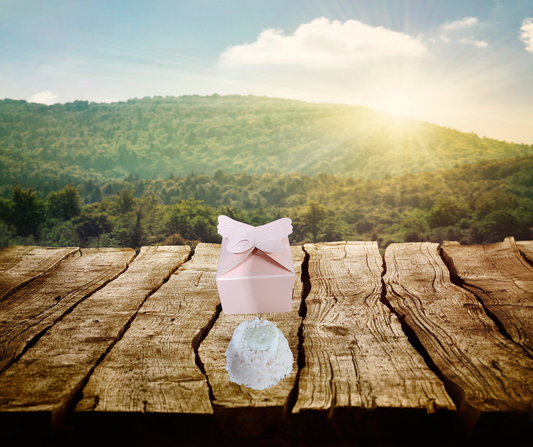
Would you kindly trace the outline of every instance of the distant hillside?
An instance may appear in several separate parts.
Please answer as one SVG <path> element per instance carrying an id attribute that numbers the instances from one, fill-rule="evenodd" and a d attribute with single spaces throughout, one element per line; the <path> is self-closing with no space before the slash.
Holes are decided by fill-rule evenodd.
<path id="1" fill-rule="evenodd" d="M 474 200 L 486 194 L 498 192 L 533 201 L 533 156 L 499 160 L 483 160 L 472 164 L 429 173 L 405 174 L 390 178 L 371 181 L 363 179 L 346 178 L 325 174 L 309 176 L 298 173 L 276 174 L 217 173 L 213 175 L 197 174 L 157 180 L 129 177 L 120 181 L 112 181 L 97 185 L 91 182 L 80 185 L 80 194 L 84 203 L 100 202 L 101 198 L 115 196 L 119 191 L 132 190 L 137 198 L 155 195 L 162 204 L 169 205 L 184 200 L 200 200 L 214 208 L 228 206 L 245 211 L 253 211 L 261 208 L 275 214 L 281 210 L 306 205 L 309 200 L 321 202 L 336 211 L 354 213 L 346 219 L 355 221 L 359 211 L 371 212 L 381 208 L 398 208 L 402 211 L 416 209 L 428 210 L 442 199 L 452 198 L 466 202 Z"/>
<path id="2" fill-rule="evenodd" d="M 70 182 L 77 184 L 90 180 L 97 182 L 122 179 L 129 174 L 138 175 L 142 178 L 162 178 L 193 173 L 213 174 L 218 170 L 231 173 L 242 172 L 250 174 L 299 172 L 308 175 L 323 173 L 344 177 L 375 179 L 407 173 L 431 171 L 475 162 L 482 159 L 499 159 L 533 154 L 533 146 L 496 141 L 426 123 L 376 112 L 364 107 L 328 104 L 315 104 L 298 101 L 248 96 L 213 96 L 206 97 L 194 96 L 144 98 L 109 104 L 100 104 L 84 101 L 48 106 L 12 100 L 0 100 L 0 178 L 1 194 L 5 196 L 9 186 L 19 183 L 24 187 L 32 186 L 46 191 L 55 190 Z"/>

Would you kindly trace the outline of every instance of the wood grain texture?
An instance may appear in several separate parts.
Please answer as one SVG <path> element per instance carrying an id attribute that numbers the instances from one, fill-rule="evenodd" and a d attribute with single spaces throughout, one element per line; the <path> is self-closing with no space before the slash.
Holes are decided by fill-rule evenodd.
<path id="1" fill-rule="evenodd" d="M 77 251 L 26 286 L 4 299 L 0 304 L 0 373 L 10 366 L 27 346 L 80 302 L 122 273 L 136 253 L 130 249 L 85 249 Z"/>
<path id="2" fill-rule="evenodd" d="M 223 433 L 239 436 L 247 436 L 260 433 L 271 425 L 282 426 L 285 422 L 284 415 L 289 412 L 290 398 L 294 388 L 298 370 L 297 366 L 299 338 L 298 333 L 301 322 L 300 311 L 303 287 L 301 280 L 302 266 L 305 256 L 301 246 L 292 246 L 291 250 L 295 271 L 294 295 L 291 312 L 227 315 L 222 311 L 208 335 L 200 345 L 199 352 L 212 392 L 217 425 Z M 230 381 L 226 367 L 226 350 L 236 328 L 242 322 L 256 318 L 268 320 L 275 324 L 287 339 L 292 352 L 294 360 L 292 372 L 277 384 L 264 390 L 254 390 L 244 385 L 240 386 Z M 213 271 L 216 275 L 216 264 Z"/>
<path id="3" fill-rule="evenodd" d="M 514 238 L 507 238 L 501 243 L 484 245 L 463 246 L 457 243 L 445 242 L 442 247 L 442 258 L 450 270 L 452 278 L 456 277 L 460 279 L 464 287 L 474 293 L 482 302 L 489 316 L 494 319 L 499 327 L 516 343 L 523 347 L 533 359 L 533 269 L 523 258 L 515 243 Z"/>
<path id="4" fill-rule="evenodd" d="M 387 299 L 412 330 L 431 359 L 455 401 L 461 418 L 468 429 L 472 430 L 482 415 L 501 412 L 533 414 L 533 362 L 520 347 L 503 336 L 472 293 L 451 283 L 449 272 L 437 251 L 438 244 L 426 243 L 406 244 L 391 244 L 385 251 Z"/>
<path id="5" fill-rule="evenodd" d="M 43 247 L 29 246 L 8 246 L 0 249 L 0 274 L 1 274 L 16 266 L 23 260 L 25 256 L 32 253 L 36 249 Z"/>
<path id="6" fill-rule="evenodd" d="M 332 424 L 353 412 L 352 416 L 364 414 L 366 410 L 387 409 L 414 409 L 426 414 L 440 410 L 455 410 L 454 404 L 446 392 L 443 384 L 429 369 L 422 358 L 408 341 L 395 315 L 380 301 L 382 289 L 382 261 L 376 242 L 337 242 L 324 244 L 308 244 L 303 247 L 309 254 L 309 271 L 311 290 L 306 299 L 307 314 L 303 322 L 303 348 L 305 356 L 305 365 L 300 372 L 298 388 L 298 398 L 292 412 L 296 415 L 314 417 L 316 421 L 328 418 Z"/>
<path id="7" fill-rule="evenodd" d="M 531 263 L 533 263 L 533 241 L 517 241 L 516 244 L 519 250 L 526 259 Z"/>
<path id="8" fill-rule="evenodd" d="M 92 370 L 121 336 L 146 298 L 161 286 L 164 282 L 189 255 L 189 247 L 143 247 L 139 255 L 123 274 L 79 304 L 74 310 L 57 323 L 15 363 L 0 376 L 0 427 L 5 430 L 10 429 L 16 420 L 23 425 L 39 416 L 41 426 L 49 430 L 60 425 L 73 405 L 76 395 L 81 390 Z M 68 273 L 76 275 L 72 265 Z M 104 265 L 105 256 L 101 256 L 101 261 Z"/>
<path id="9" fill-rule="evenodd" d="M 8 246 L 0 249 L 0 302 L 4 299 L 18 290 L 53 267 L 63 259 L 77 251 L 77 248 L 53 248 L 29 246 Z"/>
<path id="10" fill-rule="evenodd" d="M 83 391 L 83 397 L 76 409 L 75 417 L 80 425 L 96 418 L 103 421 L 106 413 L 140 413 L 170 413 L 177 416 L 196 415 L 198 419 L 212 418 L 213 413 L 206 378 L 197 365 L 195 350 L 203 333 L 217 316 L 219 301 L 214 277 L 217 268 L 220 245 L 208 244 L 199 244 L 192 259 L 180 267 L 161 288 L 147 299 L 122 339 L 116 344 L 103 361 L 95 370 Z"/>

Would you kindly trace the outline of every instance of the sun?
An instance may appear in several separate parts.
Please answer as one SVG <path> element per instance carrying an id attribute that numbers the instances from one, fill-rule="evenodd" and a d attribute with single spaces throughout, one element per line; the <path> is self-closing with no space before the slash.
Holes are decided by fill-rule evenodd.
<path id="1" fill-rule="evenodd" d="M 413 115 L 413 97 L 406 92 L 396 91 L 384 91 L 376 101 L 374 107 L 377 110 L 385 111 L 399 116 L 410 117 Z"/>

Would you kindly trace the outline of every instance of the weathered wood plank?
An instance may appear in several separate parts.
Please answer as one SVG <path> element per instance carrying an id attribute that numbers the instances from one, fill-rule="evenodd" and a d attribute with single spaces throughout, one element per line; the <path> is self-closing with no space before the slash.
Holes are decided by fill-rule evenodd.
<path id="1" fill-rule="evenodd" d="M 442 249 L 442 258 L 450 270 L 452 277 L 457 277 L 463 282 L 463 286 L 475 294 L 482 302 L 487 312 L 511 339 L 523 347 L 533 358 L 533 270 L 522 257 L 515 243 L 514 238 L 506 238 L 504 242 L 482 246 L 481 245 L 465 246 L 452 242 L 444 242 Z"/>
<path id="2" fill-rule="evenodd" d="M 298 370 L 297 366 L 299 338 L 298 333 L 301 321 L 300 310 L 303 288 L 301 280 L 302 265 L 305 257 L 302 247 L 291 247 L 292 256 L 295 269 L 294 295 L 291 312 L 277 313 L 245 314 L 227 315 L 222 311 L 208 335 L 200 345 L 199 352 L 212 392 L 217 425 L 223 433 L 239 436 L 247 436 L 257 434 L 274 424 L 280 426 L 284 424 L 284 416 L 289 410 L 291 393 L 293 392 Z M 244 321 L 251 320 L 256 317 L 266 319 L 275 324 L 288 340 L 294 359 L 293 371 L 276 385 L 264 390 L 254 390 L 244 385 L 240 386 L 230 381 L 226 368 L 226 350 L 237 326 Z M 216 263 L 212 270 L 216 274 Z"/>
<path id="3" fill-rule="evenodd" d="M 29 246 L 8 246 L 0 249 L 0 301 L 18 290 L 53 267 L 62 260 L 79 249 L 75 248 L 52 248 Z"/>
<path id="4" fill-rule="evenodd" d="M 146 298 L 163 284 L 175 270 L 189 255 L 189 247 L 167 247 L 143 247 L 139 255 L 122 275 L 86 299 L 54 326 L 15 363 L 0 376 L 0 426 L 3 430 L 12 429 L 14 423 L 26 424 L 30 421 L 39 421 L 40 426 L 49 429 L 59 426 L 73 405 L 76 396 L 86 382 L 92 370 L 121 336 Z M 71 275 L 76 275 L 75 271 L 70 269 Z"/>
<path id="5" fill-rule="evenodd" d="M 482 306 L 471 293 L 451 283 L 449 272 L 437 251 L 438 244 L 426 243 L 392 244 L 385 251 L 387 299 L 396 311 L 404 318 L 407 325 L 411 328 L 436 367 L 455 401 L 461 418 L 468 429 L 473 429 L 483 414 L 493 416 L 499 412 L 522 413 L 533 414 L 533 362 L 520 347 L 500 334 L 495 324 L 486 314 Z"/>
<path id="6" fill-rule="evenodd" d="M 24 257 L 32 252 L 36 249 L 43 247 L 29 246 L 8 246 L 0 249 L 0 274 L 14 267 L 22 261 Z"/>
<path id="7" fill-rule="evenodd" d="M 192 259 L 180 267 L 160 289 L 146 300 L 127 332 L 95 370 L 83 391 L 83 397 L 76 409 L 76 424 L 86 424 L 91 420 L 105 417 L 105 413 L 169 413 L 212 417 L 213 412 L 209 396 L 209 390 L 205 376 L 195 362 L 195 350 L 203 333 L 210 325 L 218 312 L 219 301 L 214 279 L 220 246 L 212 244 L 199 244 Z"/>
<path id="8" fill-rule="evenodd" d="M 533 241 L 517 241 L 516 244 L 519 250 L 525 257 L 530 263 L 533 263 Z"/>
<path id="9" fill-rule="evenodd" d="M 10 366 L 31 342 L 61 318 L 80 302 L 123 272 L 136 253 L 130 249 L 108 249 L 84 249 L 76 252 L 29 284 L 3 300 L 0 304 L 0 373 Z"/>
<path id="10" fill-rule="evenodd" d="M 435 413 L 438 409 L 455 411 L 454 404 L 446 392 L 443 384 L 429 369 L 422 358 L 410 344 L 395 315 L 380 301 L 382 290 L 382 259 L 379 254 L 376 242 L 337 242 L 325 244 L 308 244 L 303 247 L 309 254 L 309 271 L 311 290 L 306 299 L 307 314 L 303 322 L 303 346 L 305 357 L 305 366 L 300 370 L 298 396 L 293 412 L 296 416 L 313 418 L 318 421 L 328 418 L 332 424 L 339 424 L 342 418 L 348 423 L 377 409 L 418 410 L 417 414 Z"/>

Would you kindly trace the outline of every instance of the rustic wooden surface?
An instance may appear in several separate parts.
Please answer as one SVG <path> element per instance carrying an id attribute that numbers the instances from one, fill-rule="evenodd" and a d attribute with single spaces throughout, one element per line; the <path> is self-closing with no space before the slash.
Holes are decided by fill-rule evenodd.
<path id="1" fill-rule="evenodd" d="M 526 259 L 531 263 L 533 263 L 533 241 L 517 241 L 516 244 L 519 250 Z"/>
<path id="2" fill-rule="evenodd" d="M 346 409 L 358 410 L 393 409 L 413 409 L 431 413 L 439 409 L 455 410 L 454 403 L 446 392 L 442 383 L 426 365 L 422 358 L 410 344 L 395 315 L 380 301 L 382 290 L 382 260 L 375 242 L 341 242 L 325 244 L 308 244 L 303 247 L 309 255 L 309 271 L 311 290 L 306 299 L 307 314 L 303 322 L 303 351 L 306 364 L 300 372 L 298 387 L 298 398 L 292 413 L 303 416 L 311 412 L 320 413 L 323 419 L 335 420 L 337 414 L 346 413 Z"/>
<path id="3" fill-rule="evenodd" d="M 405 317 L 405 321 L 414 333 L 429 356 L 456 403 L 461 418 L 467 429 L 472 430 L 482 415 L 493 413 L 527 413 L 533 417 L 533 360 L 525 354 L 522 348 L 502 335 L 495 324 L 486 314 L 482 305 L 472 293 L 451 283 L 449 272 L 437 251 L 438 244 L 428 243 L 412 243 L 408 244 L 391 244 L 385 251 L 386 274 L 384 280 L 387 287 L 387 299 L 398 313 Z"/>
<path id="4" fill-rule="evenodd" d="M 497 323 L 501 331 L 515 342 L 523 347 L 533 359 L 533 269 L 522 257 L 515 243 L 514 238 L 507 238 L 501 243 L 484 245 L 463 246 L 457 243 L 445 242 L 442 247 L 443 259 L 451 272 L 452 278 L 456 275 L 462 282 L 464 287 L 476 295 L 482 302 L 487 312 Z"/>
<path id="5" fill-rule="evenodd" d="M 18 424 L 37 420 L 42 430 L 50 431 L 63 422 L 68 411 L 72 410 L 74 400 L 94 368 L 122 334 L 148 295 L 157 290 L 171 274 L 188 256 L 188 247 L 143 247 L 140 254 L 130 265 L 126 272 L 79 304 L 50 329 L 19 360 L 0 375 L 0 427 L 4 430 L 19 428 Z M 60 264 L 61 277 L 67 280 L 65 266 L 69 267 L 70 277 L 92 277 L 97 265 L 105 267 L 91 283 L 101 282 L 117 269 L 108 259 L 113 255 L 115 264 L 129 260 L 133 255 L 132 250 L 94 249 L 82 251 L 83 255 L 74 259 L 98 259 L 97 263 L 70 263 L 66 261 Z"/>
<path id="6" fill-rule="evenodd" d="M 343 432 L 349 445 L 396 445 L 399 437 L 405 445 L 469 446 L 474 433 L 488 433 L 481 445 L 494 445 L 490 427 L 504 420 L 507 433 L 496 445 L 520 445 L 510 439 L 525 422 L 533 438 L 533 422 L 526 422 L 533 411 L 533 358 L 511 336 L 494 312 L 485 313 L 483 305 L 467 288 L 467 279 L 477 278 L 472 269 L 457 270 L 459 287 L 451 283 L 448 270 L 434 244 L 392 244 L 381 258 L 374 242 L 339 242 L 292 247 L 296 274 L 294 306 L 290 313 L 257 315 L 274 322 L 288 338 L 295 360 L 293 372 L 276 386 L 260 392 L 230 383 L 225 368 L 225 351 L 237 324 L 256 315 L 225 315 L 220 309 L 215 280 L 220 245 L 199 244 L 191 261 L 186 247 L 145 247 L 132 263 L 133 251 L 110 249 L 76 251 L 47 265 L 33 258 L 32 252 L 44 257 L 53 254 L 37 247 L 0 250 L 0 282 L 4 273 L 18 268 L 21 275 L 7 275 L 21 284 L 37 272 L 26 284 L 0 302 L 0 326 L 7 366 L 0 376 L 0 431 L 20 437 L 59 428 L 59 434 L 73 433 L 67 446 L 86 440 L 85 445 L 174 445 L 178 439 L 191 445 L 209 445 L 223 437 L 227 445 L 245 445 L 270 439 L 279 445 L 321 445 Z M 525 291 L 531 288 L 528 276 L 516 267 L 503 279 L 496 266 L 492 274 L 484 272 L 476 287 L 494 297 L 512 284 Z M 484 262 L 505 266 L 509 260 L 500 260 L 506 242 L 485 247 Z M 442 254 L 454 260 L 463 247 L 447 243 Z M 515 293 L 504 307 L 529 309 Z M 519 241 L 516 245 L 524 255 L 533 243 Z M 171 435 L 164 441 L 154 437 L 165 427 Z M 187 442 L 211 432 L 210 442 Z M 530 313 L 518 319 L 523 328 L 529 327 Z M 468 436 L 460 429 L 459 418 L 472 434 Z M 532 268 L 526 259 L 515 258 L 526 269 Z M 105 265 L 105 256 L 121 258 Z M 258 437 L 234 438 L 263 431 Z"/>
<path id="7" fill-rule="evenodd" d="M 5 298 L 0 304 L 0 373 L 10 366 L 30 343 L 37 337 L 58 321 L 77 304 L 115 278 L 124 271 L 134 255 L 134 251 L 130 249 L 84 249 L 76 252 L 23 288 Z"/>
<path id="8" fill-rule="evenodd" d="M 18 290 L 54 266 L 69 255 L 77 251 L 77 248 L 51 248 L 28 246 L 13 246 L 0 248 L 0 302 L 5 298 Z"/>
<path id="9" fill-rule="evenodd" d="M 205 376 L 197 365 L 195 350 L 203 333 L 217 316 L 219 301 L 212 269 L 217 265 L 220 246 L 209 244 L 199 244 L 192 260 L 181 266 L 159 290 L 147 299 L 127 332 L 95 370 L 83 392 L 83 398 L 76 408 L 76 419 L 83 424 L 83 418 L 100 413 L 100 419 L 111 412 L 148 413 L 168 413 L 187 415 L 212 416 L 213 412 L 209 396 L 209 390 Z"/>
<path id="10" fill-rule="evenodd" d="M 301 280 L 301 273 L 305 255 L 301 246 L 291 247 L 295 273 L 294 296 L 291 312 L 236 315 L 227 315 L 222 311 L 206 339 L 200 345 L 199 353 L 213 394 L 213 405 L 218 425 L 224 433 L 241 436 L 247 436 L 259 433 L 272 424 L 283 426 L 285 422 L 285 417 L 289 411 L 290 398 L 293 393 L 298 370 L 297 364 L 299 339 L 298 334 L 301 322 L 300 311 L 303 288 Z M 269 320 L 275 324 L 288 340 L 294 359 L 293 371 L 276 385 L 264 390 L 257 390 L 230 382 L 226 368 L 226 359 L 225 352 L 237 326 L 244 321 L 251 320 L 256 317 Z M 212 257 L 211 272 L 214 287 L 213 294 L 218 297 L 215 281 L 218 257 Z M 251 407 L 255 409 L 254 413 L 249 412 Z"/>

